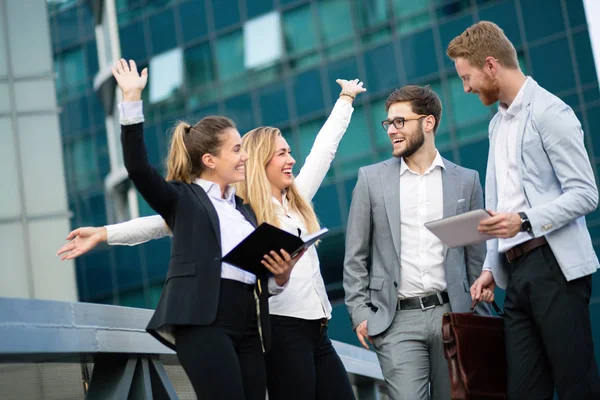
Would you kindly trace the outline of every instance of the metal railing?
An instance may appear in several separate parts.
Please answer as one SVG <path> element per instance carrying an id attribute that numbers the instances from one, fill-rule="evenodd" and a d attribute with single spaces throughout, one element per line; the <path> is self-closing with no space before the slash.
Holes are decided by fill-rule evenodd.
<path id="1" fill-rule="evenodd" d="M 3 399 L 68 399 L 166 399 L 195 398 L 190 384 L 182 369 L 174 352 L 146 333 L 145 327 L 152 314 L 151 310 L 95 304 L 8 298 L 0 298 L 0 386 Z M 370 400 L 387 398 L 382 391 L 383 377 L 376 356 L 373 352 L 349 344 L 333 341 L 334 345 L 344 364 L 359 400 Z"/>

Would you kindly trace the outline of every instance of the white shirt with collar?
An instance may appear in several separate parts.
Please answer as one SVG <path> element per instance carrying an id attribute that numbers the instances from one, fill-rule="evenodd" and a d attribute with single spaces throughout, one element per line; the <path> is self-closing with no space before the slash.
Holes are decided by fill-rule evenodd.
<path id="1" fill-rule="evenodd" d="M 447 287 L 444 265 L 444 244 L 424 226 L 426 222 L 443 218 L 443 199 L 442 170 L 445 166 L 438 151 L 431 165 L 422 175 L 411 170 L 402 157 L 401 162 L 399 182 L 400 186 L 400 210 L 401 220 L 400 279 L 398 289 L 398 296 L 402 299 L 422 296 L 445 291 Z"/>
<path id="2" fill-rule="evenodd" d="M 306 319 L 331 318 L 331 305 L 328 299 L 324 282 L 321 273 L 316 247 L 312 245 L 295 265 L 285 289 L 276 285 L 273 279 L 269 279 L 269 291 L 277 296 L 269 297 L 270 314 Z M 310 202 L 316 193 L 327 173 L 337 150 L 338 145 L 348 126 L 354 109 L 351 104 L 339 99 L 326 122 L 319 132 L 311 150 L 294 182 L 300 195 Z M 161 217 L 156 215 L 136 219 L 118 224 L 106 226 L 108 243 L 112 245 L 135 245 L 172 234 Z M 284 192 L 281 205 L 275 198 L 271 199 L 275 203 L 281 229 L 295 234 L 301 229 L 301 236 L 307 234 L 307 230 L 299 216 L 288 210 L 287 198 Z M 138 114 L 141 114 L 141 102 L 130 107 L 125 103 L 120 103 L 121 122 L 137 123 L 143 121 L 143 117 L 139 118 Z M 226 255 L 225 243 L 223 242 L 223 250 Z"/>
<path id="3" fill-rule="evenodd" d="M 521 122 L 524 90 L 531 78 L 528 77 L 522 86 L 517 95 L 509 107 L 501 103 L 498 108 L 502 116 L 496 138 L 494 152 L 498 199 L 497 212 L 509 212 L 514 213 L 526 211 L 528 209 L 522 183 L 519 176 L 517 164 L 517 140 L 519 123 Z M 532 239 L 531 234 L 524 232 L 519 232 L 516 236 L 506 239 L 498 238 L 498 252 L 504 252 L 517 245 Z"/>

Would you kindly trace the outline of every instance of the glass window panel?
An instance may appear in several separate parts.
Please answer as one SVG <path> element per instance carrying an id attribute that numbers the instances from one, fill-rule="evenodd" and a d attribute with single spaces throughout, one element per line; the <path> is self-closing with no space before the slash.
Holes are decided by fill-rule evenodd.
<path id="1" fill-rule="evenodd" d="M 174 21 L 173 9 L 170 8 L 165 11 L 149 18 L 150 35 L 152 50 L 153 54 L 159 54 L 171 49 L 176 46 L 175 28 Z"/>
<path id="2" fill-rule="evenodd" d="M 56 14 L 55 24 L 58 34 L 56 37 L 57 42 L 53 43 L 57 47 L 65 47 L 78 41 L 79 34 L 77 10 L 77 7 L 73 7 L 69 9 Z"/>
<path id="3" fill-rule="evenodd" d="M 344 0 L 325 0 L 317 3 L 319 20 L 319 25 L 322 39 L 326 45 L 339 41 L 339 40 L 353 35 L 352 22 L 351 24 L 352 18 L 349 1 Z"/>
<path id="4" fill-rule="evenodd" d="M 243 27 L 244 45 L 244 66 L 249 69 L 259 70 L 279 62 L 283 56 L 284 48 L 280 14 L 275 11 L 255 18 L 246 22 Z"/>
<path id="5" fill-rule="evenodd" d="M 88 76 L 94 77 L 99 70 L 98 58 L 98 54 L 95 39 L 87 42 L 85 46 L 86 58 L 87 64 Z M 93 84 L 92 80 L 88 80 L 89 84 Z"/>
<path id="6" fill-rule="evenodd" d="M 203 1 L 191 0 L 180 5 L 179 16 L 179 22 L 181 26 L 184 41 L 187 42 L 207 35 L 208 31 L 205 6 Z"/>
<path id="7" fill-rule="evenodd" d="M 530 54 L 532 66 L 532 74 L 540 85 L 549 91 L 555 94 L 563 90 L 573 89 L 576 85 L 567 39 L 563 39 L 557 40 L 538 46 L 530 48 Z M 560 57 L 553 57 L 552 62 L 548 62 L 548 55 L 563 55 Z"/>
<path id="8" fill-rule="evenodd" d="M 459 144 L 466 140 L 473 140 L 478 138 L 482 139 L 488 137 L 488 132 L 489 120 L 485 118 L 485 120 L 466 127 L 462 127 L 457 130 L 456 134 Z"/>
<path id="9" fill-rule="evenodd" d="M 245 0 L 246 7 L 248 18 L 253 18 L 260 15 L 267 13 L 273 9 L 273 0 Z"/>
<path id="10" fill-rule="evenodd" d="M 379 148 L 391 148 L 391 144 L 388 136 L 386 131 L 384 131 L 382 127 L 381 122 L 387 118 L 387 114 L 385 108 L 386 98 L 382 98 L 371 103 L 370 108 L 371 119 L 370 124 L 375 133 L 375 145 Z"/>
<path id="11" fill-rule="evenodd" d="M 28 214 L 54 213 L 58 210 L 63 210 L 67 202 L 64 178 L 64 165 L 61 155 L 61 141 L 57 115 L 26 115 L 18 118 L 17 122 L 23 185 L 25 194 L 25 207 Z M 39 155 L 49 155 L 43 158 Z"/>
<path id="12" fill-rule="evenodd" d="M 217 61 L 219 76 L 219 80 L 226 80 L 244 72 L 244 52 L 242 31 L 239 30 L 217 39 Z"/>
<path id="13" fill-rule="evenodd" d="M 25 244 L 23 238 L 23 225 L 20 223 L 0 224 L 0 267 L 3 277 L 0 281 L 0 293 L 5 297 L 18 297 L 25 298 L 29 297 L 29 285 L 26 271 L 28 270 L 26 251 Z M 61 267 L 67 268 L 65 265 Z"/>
<path id="14" fill-rule="evenodd" d="M 444 53 L 444 60 L 445 66 L 450 67 L 454 67 L 454 63 L 449 57 L 445 56 L 445 53 L 447 46 L 454 37 L 460 35 L 463 31 L 474 23 L 472 15 L 466 15 L 466 16 L 456 19 L 450 21 L 439 25 L 442 49 Z"/>
<path id="15" fill-rule="evenodd" d="M 76 166 L 74 174 L 76 190 L 81 191 L 88 189 L 99 183 L 97 168 L 97 163 L 95 157 L 95 150 L 93 144 L 92 136 L 89 136 L 76 140 L 71 143 L 72 166 Z"/>
<path id="16" fill-rule="evenodd" d="M 588 30 L 584 30 L 576 34 L 572 37 L 578 68 L 582 86 L 588 83 L 597 82 L 597 78 L 593 55 L 591 47 L 590 39 Z"/>
<path id="17" fill-rule="evenodd" d="M 565 2 L 568 12 L 569 20 L 571 27 L 576 27 L 587 24 L 585 11 L 584 6 L 584 1 L 569 1 Z"/>
<path id="18" fill-rule="evenodd" d="M 59 56 L 62 67 L 62 75 L 59 76 L 62 82 L 63 94 L 66 97 L 70 97 L 85 92 L 86 88 L 86 70 L 84 60 L 83 47 L 79 47 L 63 53 Z"/>
<path id="19" fill-rule="evenodd" d="M 309 4 L 296 8 L 283 14 L 283 26 L 286 49 L 289 55 L 293 55 L 316 48 L 317 44 L 317 39 L 314 20 L 312 17 L 312 12 Z"/>
<path id="20" fill-rule="evenodd" d="M 149 98 L 151 103 L 157 103 L 169 99 L 173 99 L 181 90 L 183 83 L 184 66 L 183 55 L 183 50 L 178 47 L 155 56 L 150 61 L 149 70 L 154 72 L 149 78 Z"/>
<path id="21" fill-rule="evenodd" d="M 404 38 L 400 40 L 400 46 L 403 56 L 404 67 L 407 81 L 410 82 L 427 75 L 438 72 L 433 33 L 430 29 Z"/>
<path id="22" fill-rule="evenodd" d="M 184 56 L 186 80 L 186 85 L 190 88 L 194 88 L 212 82 L 214 79 L 214 72 L 210 44 L 207 42 L 185 50 Z"/>
<path id="23" fill-rule="evenodd" d="M 94 251 L 79 259 L 82 264 L 84 263 L 85 274 L 85 286 L 87 289 L 88 301 L 93 301 L 100 298 L 113 295 L 114 282 L 112 278 L 112 265 L 110 261 L 110 253 L 118 246 L 114 246 L 109 249 L 103 249 L 100 251 Z"/>
<path id="24" fill-rule="evenodd" d="M 261 111 L 262 125 L 274 126 L 288 121 L 289 119 L 288 107 L 285 88 L 283 83 L 262 89 L 258 94 Z"/>
<path id="25" fill-rule="evenodd" d="M 599 88 L 596 86 L 586 90 L 583 92 L 584 98 L 584 104 L 589 104 L 594 103 L 600 99 L 600 92 Z"/>
<path id="26" fill-rule="evenodd" d="M 114 246 L 114 248 L 116 263 L 117 283 L 119 292 L 140 286 L 142 282 L 142 272 L 140 262 L 140 254 L 141 250 L 139 246 Z"/>
<path id="27" fill-rule="evenodd" d="M 225 101 L 226 112 L 228 116 L 234 120 L 241 135 L 243 135 L 250 130 L 256 127 L 254 119 L 252 104 L 250 94 L 244 94 Z"/>
<path id="28" fill-rule="evenodd" d="M 359 0 L 354 2 L 356 9 L 356 15 L 358 27 L 361 30 L 382 24 L 386 22 L 390 15 L 390 12 L 387 0 Z"/>
<path id="29" fill-rule="evenodd" d="M 339 78 L 349 80 L 358 78 L 359 74 L 355 57 L 351 57 L 328 65 L 328 82 L 326 83 L 329 87 L 332 99 L 337 99 L 341 90 L 340 86 L 334 81 Z M 367 89 L 370 88 L 366 85 Z"/>
<path id="30" fill-rule="evenodd" d="M 7 75 L 7 52 L 5 40 L 5 29 L 4 20 L 5 22 L 4 8 L 0 6 L 0 76 L 4 76 Z"/>
<path id="31" fill-rule="evenodd" d="M 149 281 L 151 283 L 163 283 L 168 268 L 171 251 L 171 238 L 163 238 L 163 239 L 151 241 L 140 247 L 144 253 L 144 257 Z"/>
<path id="32" fill-rule="evenodd" d="M 0 114 L 10 112 L 12 108 L 10 99 L 9 94 L 9 88 L 8 84 L 6 84 L 0 83 Z"/>
<path id="33" fill-rule="evenodd" d="M 298 133 L 300 149 L 292 149 L 297 162 L 294 168 L 296 174 L 298 173 L 310 151 L 314 143 L 316 137 L 325 122 L 325 119 L 319 118 L 319 119 L 309 122 L 301 124 L 298 128 Z"/>
<path id="34" fill-rule="evenodd" d="M 63 109 L 62 114 L 68 127 L 69 134 L 76 134 L 89 128 L 89 115 L 87 107 L 87 96 L 83 96 L 63 104 Z"/>
<path id="35" fill-rule="evenodd" d="M 3 176 L 3 190 L 0 190 L 0 204 L 3 204 L 0 208 L 0 219 L 18 217 L 21 213 L 21 206 L 22 200 L 19 194 L 19 171 L 17 168 L 17 164 L 14 139 L 14 134 L 11 119 L 7 118 L 0 118 L 0 160 L 2 160 Z"/>
<path id="36" fill-rule="evenodd" d="M 346 40 L 333 45 L 325 50 L 326 57 L 330 60 L 342 57 L 349 54 L 355 52 L 356 46 L 353 38 Z"/>
<path id="37" fill-rule="evenodd" d="M 397 24 L 396 31 L 400 33 L 407 33 L 423 27 L 431 25 L 431 18 L 429 10 L 431 0 L 414 1 L 410 0 L 392 0 L 392 7 L 395 18 L 399 20 Z"/>
<path id="38" fill-rule="evenodd" d="M 148 304 L 145 297 L 145 289 L 139 289 L 137 290 L 133 290 L 125 292 L 119 292 L 119 305 L 126 307 L 143 308 L 147 308 Z"/>
<path id="39" fill-rule="evenodd" d="M 593 155 L 597 158 L 596 161 L 600 161 L 599 156 L 600 158 L 600 135 L 597 133 L 600 132 L 600 106 L 595 106 L 595 107 L 587 109 L 587 118 L 589 127 L 589 131 L 585 133 L 586 137 L 586 141 L 591 138 L 592 142 Z"/>
<path id="40" fill-rule="evenodd" d="M 97 129 L 105 129 L 105 117 L 104 108 L 100 101 L 99 96 L 95 93 L 91 93 L 87 98 L 91 103 L 91 113 L 92 119 L 90 123 L 90 127 L 93 127 Z"/>
<path id="41" fill-rule="evenodd" d="M 8 23 L 8 36 L 10 44 L 9 49 L 13 76 L 17 77 L 49 74 L 52 70 L 52 56 L 49 41 L 43 39 L 48 37 L 49 29 L 46 9 L 46 2 L 5 1 L 6 19 Z M 41 40 L 32 40 L 31 38 L 42 38 Z M 5 57 L 1 53 L 0 58 Z"/>
<path id="42" fill-rule="evenodd" d="M 240 21 L 240 16 L 238 3 L 239 2 L 235 1 L 235 5 L 228 1 L 216 0 L 212 0 L 213 11 L 215 27 L 216 30 L 219 30 L 237 23 Z"/>
<path id="43" fill-rule="evenodd" d="M 518 24 L 516 23 L 517 19 L 516 8 L 513 0 L 505 1 L 498 3 L 493 3 L 489 6 L 479 8 L 479 16 L 480 20 L 484 20 L 491 21 L 499 25 L 504 31 L 506 35 L 516 48 L 521 47 L 521 37 Z M 447 46 L 448 43 L 442 43 L 442 46 Z"/>
<path id="44" fill-rule="evenodd" d="M 329 228 L 330 230 L 341 226 L 342 222 L 339 204 L 339 199 L 336 184 L 331 184 L 333 185 L 321 186 L 313 198 L 314 209 L 322 226 Z M 321 247 L 318 253 L 323 254 Z"/>
<path id="45" fill-rule="evenodd" d="M 20 112 L 35 111 L 54 111 L 56 104 L 54 88 L 54 83 L 51 77 L 44 80 L 40 80 L 18 81 L 14 83 L 14 90 L 16 106 L 16 110 Z"/>
<path id="46" fill-rule="evenodd" d="M 341 162 L 339 169 L 340 173 L 344 176 L 357 176 L 358 169 L 362 167 L 367 165 L 372 164 L 372 157 L 369 152 L 367 155 L 354 159 Z"/>
<path id="47" fill-rule="evenodd" d="M 466 168 L 474 169 L 478 171 L 481 179 L 484 179 L 487 166 L 488 153 L 489 149 L 487 136 L 480 141 L 459 147 L 460 165 Z"/>
<path id="48" fill-rule="evenodd" d="M 468 11 L 470 8 L 470 0 L 456 0 L 454 1 L 444 1 L 439 3 L 445 3 L 437 8 L 436 13 L 438 18 L 440 19 L 448 17 L 462 13 Z"/>
<path id="49" fill-rule="evenodd" d="M 94 37 L 95 33 L 95 21 L 92 9 L 91 8 L 92 6 L 90 2 L 82 2 L 80 8 L 81 24 L 82 30 L 82 34 L 85 38 L 89 38 Z"/>
<path id="50" fill-rule="evenodd" d="M 375 48 L 363 54 L 367 78 L 366 86 L 370 93 L 375 93 L 379 91 L 389 91 L 398 86 L 397 67 L 394 54 L 394 49 L 391 43 Z"/>
<path id="51" fill-rule="evenodd" d="M 110 161 L 108 148 L 106 131 L 103 129 L 95 132 L 95 141 L 94 150 L 96 154 L 99 174 L 101 179 L 104 179 L 110 171 Z"/>
<path id="52" fill-rule="evenodd" d="M 134 59 L 138 64 L 147 58 L 146 40 L 145 39 L 143 21 L 139 21 L 120 28 L 119 33 L 122 57 L 129 59 Z"/>
<path id="53" fill-rule="evenodd" d="M 330 234 L 325 237 L 321 243 L 319 249 L 319 256 L 323 278 L 326 285 L 338 283 L 338 286 L 343 274 L 344 255 L 345 247 L 345 238 L 343 233 L 338 233 L 336 234 Z"/>
<path id="54" fill-rule="evenodd" d="M 534 0 L 527 0 L 529 1 L 520 2 L 523 15 L 523 19 L 527 40 L 531 42 L 565 30 L 564 20 L 563 18 L 560 1 Z"/>
<path id="55" fill-rule="evenodd" d="M 461 80 L 458 76 L 454 76 L 448 79 L 450 88 L 454 121 L 457 126 L 468 124 L 471 121 L 491 115 L 490 107 L 486 107 L 482 104 L 477 95 L 464 93 L 463 85 Z M 444 118 L 442 118 L 442 123 L 444 123 Z"/>
<path id="56" fill-rule="evenodd" d="M 352 120 L 347 129 L 339 145 L 336 159 L 341 159 L 341 160 L 363 154 L 371 151 L 369 132 L 365 115 L 364 108 L 362 105 L 354 105 L 354 111 L 352 115 Z"/>
<path id="57" fill-rule="evenodd" d="M 296 102 L 296 113 L 299 118 L 306 115 L 324 109 L 324 103 L 322 93 L 322 86 L 319 68 L 297 75 L 293 80 L 294 97 Z"/>

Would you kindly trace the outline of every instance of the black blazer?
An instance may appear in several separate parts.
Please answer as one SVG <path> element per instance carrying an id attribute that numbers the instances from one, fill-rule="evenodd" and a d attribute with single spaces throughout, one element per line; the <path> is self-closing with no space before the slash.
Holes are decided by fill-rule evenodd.
<path id="1" fill-rule="evenodd" d="M 221 274 L 221 245 L 219 221 L 217 213 L 207 194 L 200 186 L 177 181 L 167 182 L 148 162 L 143 135 L 143 123 L 131 125 L 123 125 L 121 138 L 124 155 L 124 162 L 130 178 L 140 193 L 152 208 L 163 217 L 173 234 L 171 257 L 164 288 L 157 307 L 147 327 L 147 331 L 167 346 L 174 349 L 174 344 L 169 336 L 162 333 L 175 326 L 208 325 L 215 321 L 218 309 Z M 261 283 L 262 291 L 259 295 L 261 324 L 265 350 L 270 346 L 270 333 L 268 303 L 268 283 L 265 277 Z M 252 225 L 256 227 L 256 218 L 250 206 L 245 204 L 236 196 L 236 207 Z"/>

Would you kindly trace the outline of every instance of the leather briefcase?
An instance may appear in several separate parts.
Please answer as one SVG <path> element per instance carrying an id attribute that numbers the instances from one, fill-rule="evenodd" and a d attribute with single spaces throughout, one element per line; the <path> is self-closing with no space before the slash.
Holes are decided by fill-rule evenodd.
<path id="1" fill-rule="evenodd" d="M 507 399 L 506 378 L 506 366 L 504 340 L 504 321 L 502 317 L 482 316 L 473 313 L 475 302 L 471 307 L 472 313 L 447 313 L 443 315 L 442 330 L 445 356 L 448 362 L 451 384 L 452 400 L 495 399 Z M 500 316 L 504 315 L 494 301 L 493 305 Z"/>

